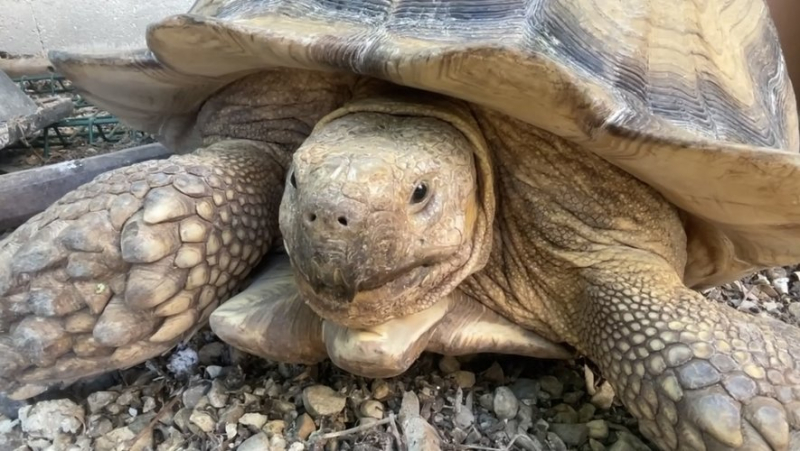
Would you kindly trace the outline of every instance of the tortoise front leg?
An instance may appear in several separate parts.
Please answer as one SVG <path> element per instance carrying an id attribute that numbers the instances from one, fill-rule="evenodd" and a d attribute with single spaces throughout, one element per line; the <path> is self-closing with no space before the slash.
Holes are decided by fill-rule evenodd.
<path id="1" fill-rule="evenodd" d="M 227 299 L 279 236 L 277 212 L 290 155 L 278 146 L 253 141 L 223 140 L 190 154 L 137 164 L 103 174 L 66 196 L 16 230 L 0 244 L 0 385 L 9 397 L 20 399 L 36 395 L 50 386 L 134 365 L 168 350 L 202 324 L 218 304 Z"/>
<path id="2" fill-rule="evenodd" d="M 588 284 L 583 303 L 577 307 L 572 325 L 578 334 L 578 347 L 595 361 L 620 396 L 622 402 L 638 418 L 641 431 L 662 448 L 670 450 L 776 450 L 799 449 L 797 443 L 790 449 L 790 441 L 800 427 L 800 330 L 776 320 L 751 316 L 706 299 L 698 293 L 685 287 L 672 267 L 660 258 L 642 251 L 620 250 L 614 258 L 581 271 Z"/>

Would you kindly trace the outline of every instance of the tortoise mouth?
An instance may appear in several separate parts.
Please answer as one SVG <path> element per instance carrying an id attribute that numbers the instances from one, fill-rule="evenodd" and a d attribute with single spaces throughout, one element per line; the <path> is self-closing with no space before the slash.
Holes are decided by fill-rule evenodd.
<path id="1" fill-rule="evenodd" d="M 335 284 L 325 283 L 331 277 L 319 277 L 292 261 L 298 288 L 305 301 L 316 314 L 326 320 L 346 328 L 363 329 L 380 325 L 395 319 L 415 314 L 431 307 L 432 303 L 424 302 L 409 302 L 410 298 L 424 298 L 427 291 L 423 286 L 425 281 L 432 273 L 439 261 L 432 259 L 403 266 L 376 276 L 357 284 Z"/>

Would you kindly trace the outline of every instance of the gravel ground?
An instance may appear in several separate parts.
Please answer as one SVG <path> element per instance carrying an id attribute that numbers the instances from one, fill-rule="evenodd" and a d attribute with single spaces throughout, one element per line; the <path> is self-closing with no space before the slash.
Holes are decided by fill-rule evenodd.
<path id="1" fill-rule="evenodd" d="M 633 451 L 656 449 L 639 435 L 635 420 L 614 400 L 613 392 L 586 361 L 550 361 L 488 354 L 456 358 L 424 354 L 407 373 L 392 379 L 367 379 L 347 374 L 327 362 L 312 366 L 279 364 L 246 355 L 220 342 L 209 330 L 203 330 L 185 344 L 162 358 L 42 397 L 27 405 L 11 407 L 0 419 L 0 449 L 19 450 L 295 450 L 395 450 L 421 439 L 445 450 L 532 450 Z M 708 297 L 756 315 L 769 315 L 797 325 L 800 314 L 798 268 L 774 268 L 704 293 Z"/>

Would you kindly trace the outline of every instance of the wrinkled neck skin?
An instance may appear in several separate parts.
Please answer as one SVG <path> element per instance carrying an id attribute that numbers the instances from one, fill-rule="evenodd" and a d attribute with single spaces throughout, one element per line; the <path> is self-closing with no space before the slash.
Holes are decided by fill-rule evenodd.
<path id="1" fill-rule="evenodd" d="M 494 216 L 494 195 L 488 151 L 468 110 L 463 104 L 430 95 L 387 91 L 386 85 L 366 83 L 357 90 L 354 100 L 322 119 L 294 156 L 280 210 L 281 231 L 301 293 L 311 308 L 323 318 L 351 328 L 366 328 L 425 310 L 443 299 L 467 277 L 484 266 L 491 250 L 491 223 Z"/>

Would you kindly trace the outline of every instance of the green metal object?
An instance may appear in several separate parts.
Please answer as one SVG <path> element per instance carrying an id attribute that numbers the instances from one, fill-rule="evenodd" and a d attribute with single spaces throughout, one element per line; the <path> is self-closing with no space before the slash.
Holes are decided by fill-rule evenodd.
<path id="1" fill-rule="evenodd" d="M 39 137 L 24 143 L 17 143 L 9 148 L 40 148 L 44 150 L 44 157 L 48 159 L 52 145 L 67 148 L 77 145 L 93 145 L 103 143 L 115 143 L 126 137 L 130 138 L 134 143 L 145 143 L 153 140 L 149 136 L 140 131 L 130 130 L 118 121 L 116 117 L 105 112 L 98 110 L 72 88 L 71 83 L 62 76 L 57 74 L 37 76 L 24 76 L 14 80 L 22 90 L 32 98 L 58 95 L 71 97 L 75 107 L 75 113 L 72 117 L 65 119 L 45 128 Z"/>

